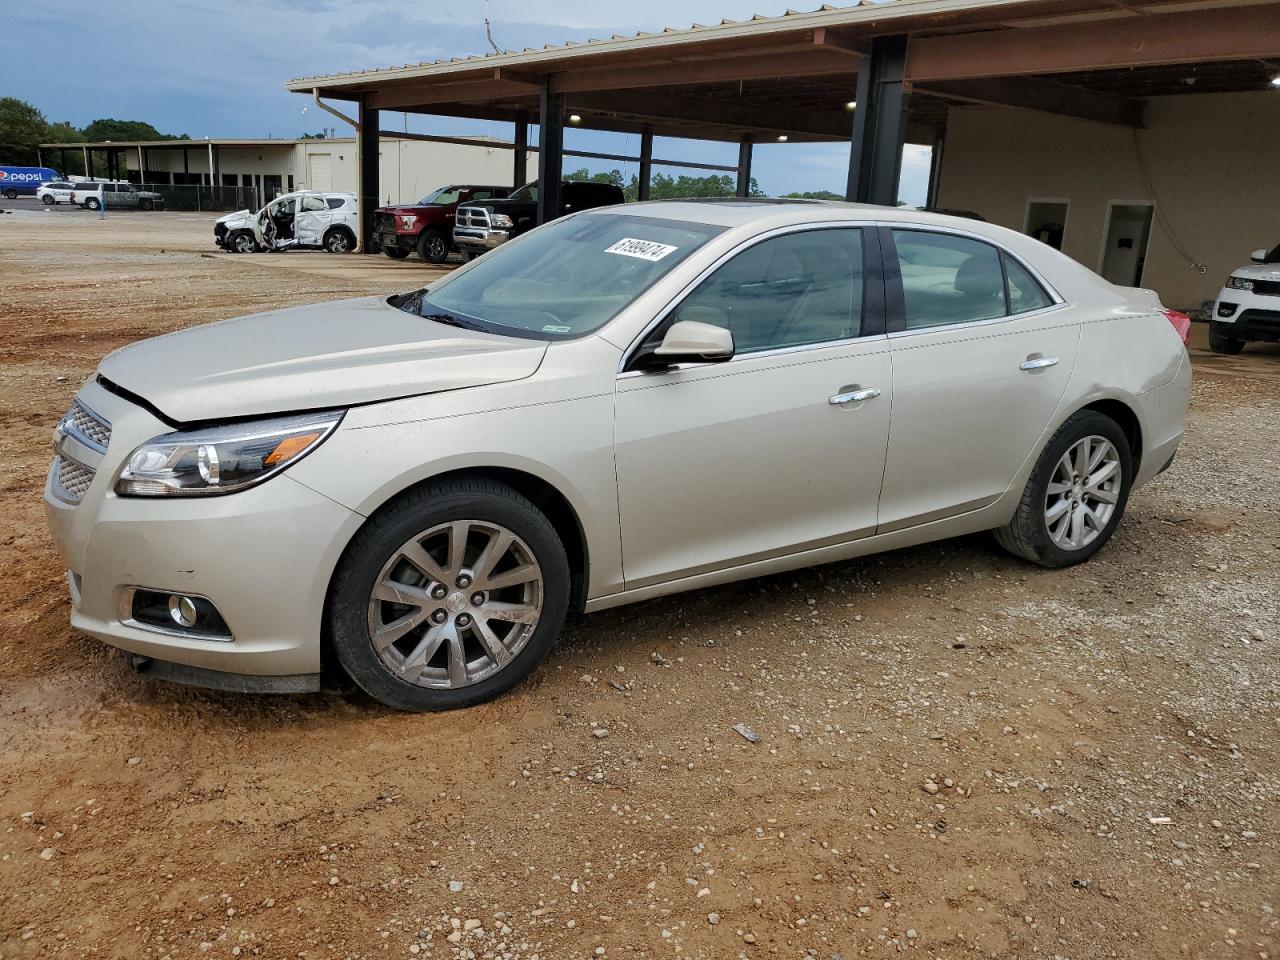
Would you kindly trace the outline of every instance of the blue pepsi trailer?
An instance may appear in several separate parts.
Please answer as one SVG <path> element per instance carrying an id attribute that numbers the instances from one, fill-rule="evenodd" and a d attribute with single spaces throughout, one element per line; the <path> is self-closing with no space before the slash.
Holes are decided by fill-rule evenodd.
<path id="1" fill-rule="evenodd" d="M 0 165 L 0 194 L 10 200 L 22 195 L 35 195 L 37 189 L 42 183 L 62 179 L 61 175 L 55 170 L 45 167 Z"/>

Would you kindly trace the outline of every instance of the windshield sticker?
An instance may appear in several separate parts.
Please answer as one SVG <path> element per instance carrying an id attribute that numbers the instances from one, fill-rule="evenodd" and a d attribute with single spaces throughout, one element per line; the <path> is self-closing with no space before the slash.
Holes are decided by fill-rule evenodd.
<path id="1" fill-rule="evenodd" d="M 659 261 L 679 248 L 678 247 L 657 242 L 631 238 L 623 238 L 608 248 L 603 252 L 641 259 L 652 262 Z"/>
<path id="2" fill-rule="evenodd" d="M 553 324 L 543 325 L 542 332 L 553 333 L 569 333 L 573 329 L 569 326 Z"/>

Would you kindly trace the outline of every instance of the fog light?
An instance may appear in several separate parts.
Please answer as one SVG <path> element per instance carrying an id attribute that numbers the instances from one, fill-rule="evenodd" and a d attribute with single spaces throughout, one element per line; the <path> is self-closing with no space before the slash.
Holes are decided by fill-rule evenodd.
<path id="1" fill-rule="evenodd" d="M 198 615 L 195 602 L 192 597 L 174 594 L 169 597 L 168 604 L 169 616 L 176 624 L 182 627 L 189 628 L 196 626 Z"/>

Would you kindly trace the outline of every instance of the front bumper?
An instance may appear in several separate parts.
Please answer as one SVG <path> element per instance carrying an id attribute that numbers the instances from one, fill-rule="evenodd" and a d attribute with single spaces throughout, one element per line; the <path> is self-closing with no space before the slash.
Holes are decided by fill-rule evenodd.
<path id="1" fill-rule="evenodd" d="M 485 230 L 474 228 L 455 228 L 453 235 L 454 244 L 464 251 L 481 252 L 493 249 L 509 239 L 510 235 L 508 230 L 493 229 Z"/>
<path id="2" fill-rule="evenodd" d="M 50 532 L 71 577 L 71 626 L 136 656 L 203 671 L 266 677 L 298 677 L 318 674 L 325 599 L 330 578 L 343 549 L 364 518 L 283 474 L 245 491 L 217 497 L 160 499 L 118 497 L 109 489 L 120 464 L 138 444 L 169 429 L 146 412 L 90 383 L 80 396 L 113 424 L 108 450 L 78 504 L 55 495 L 52 472 L 45 488 L 45 509 Z M 232 636 L 217 638 L 139 624 L 122 609 L 122 599 L 132 587 L 209 598 L 224 619 Z"/>
<path id="3" fill-rule="evenodd" d="M 1211 321 L 1222 335 L 1234 339 L 1248 341 L 1280 341 L 1280 296 L 1258 294 L 1254 292 L 1223 287 L 1215 301 Z"/>

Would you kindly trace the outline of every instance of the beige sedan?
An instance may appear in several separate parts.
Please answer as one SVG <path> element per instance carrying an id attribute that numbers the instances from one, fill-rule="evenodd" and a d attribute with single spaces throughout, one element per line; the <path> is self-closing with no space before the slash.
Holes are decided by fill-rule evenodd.
<path id="1" fill-rule="evenodd" d="M 127 651 L 135 668 L 172 680 L 241 691 L 315 690 L 327 655 L 379 701 L 408 710 L 474 705 L 512 688 L 548 654 L 569 614 L 985 530 L 1018 557 L 1053 568 L 1082 562 L 1104 546 L 1120 522 L 1130 493 L 1168 466 L 1182 437 L 1191 372 L 1183 343 L 1152 292 L 1116 287 L 1037 241 L 989 224 L 899 209 L 797 202 L 685 201 L 625 205 L 569 216 L 516 239 L 422 291 L 267 312 L 139 343 L 107 356 L 60 425 L 45 497 L 50 525 L 68 571 L 74 626 Z"/>

